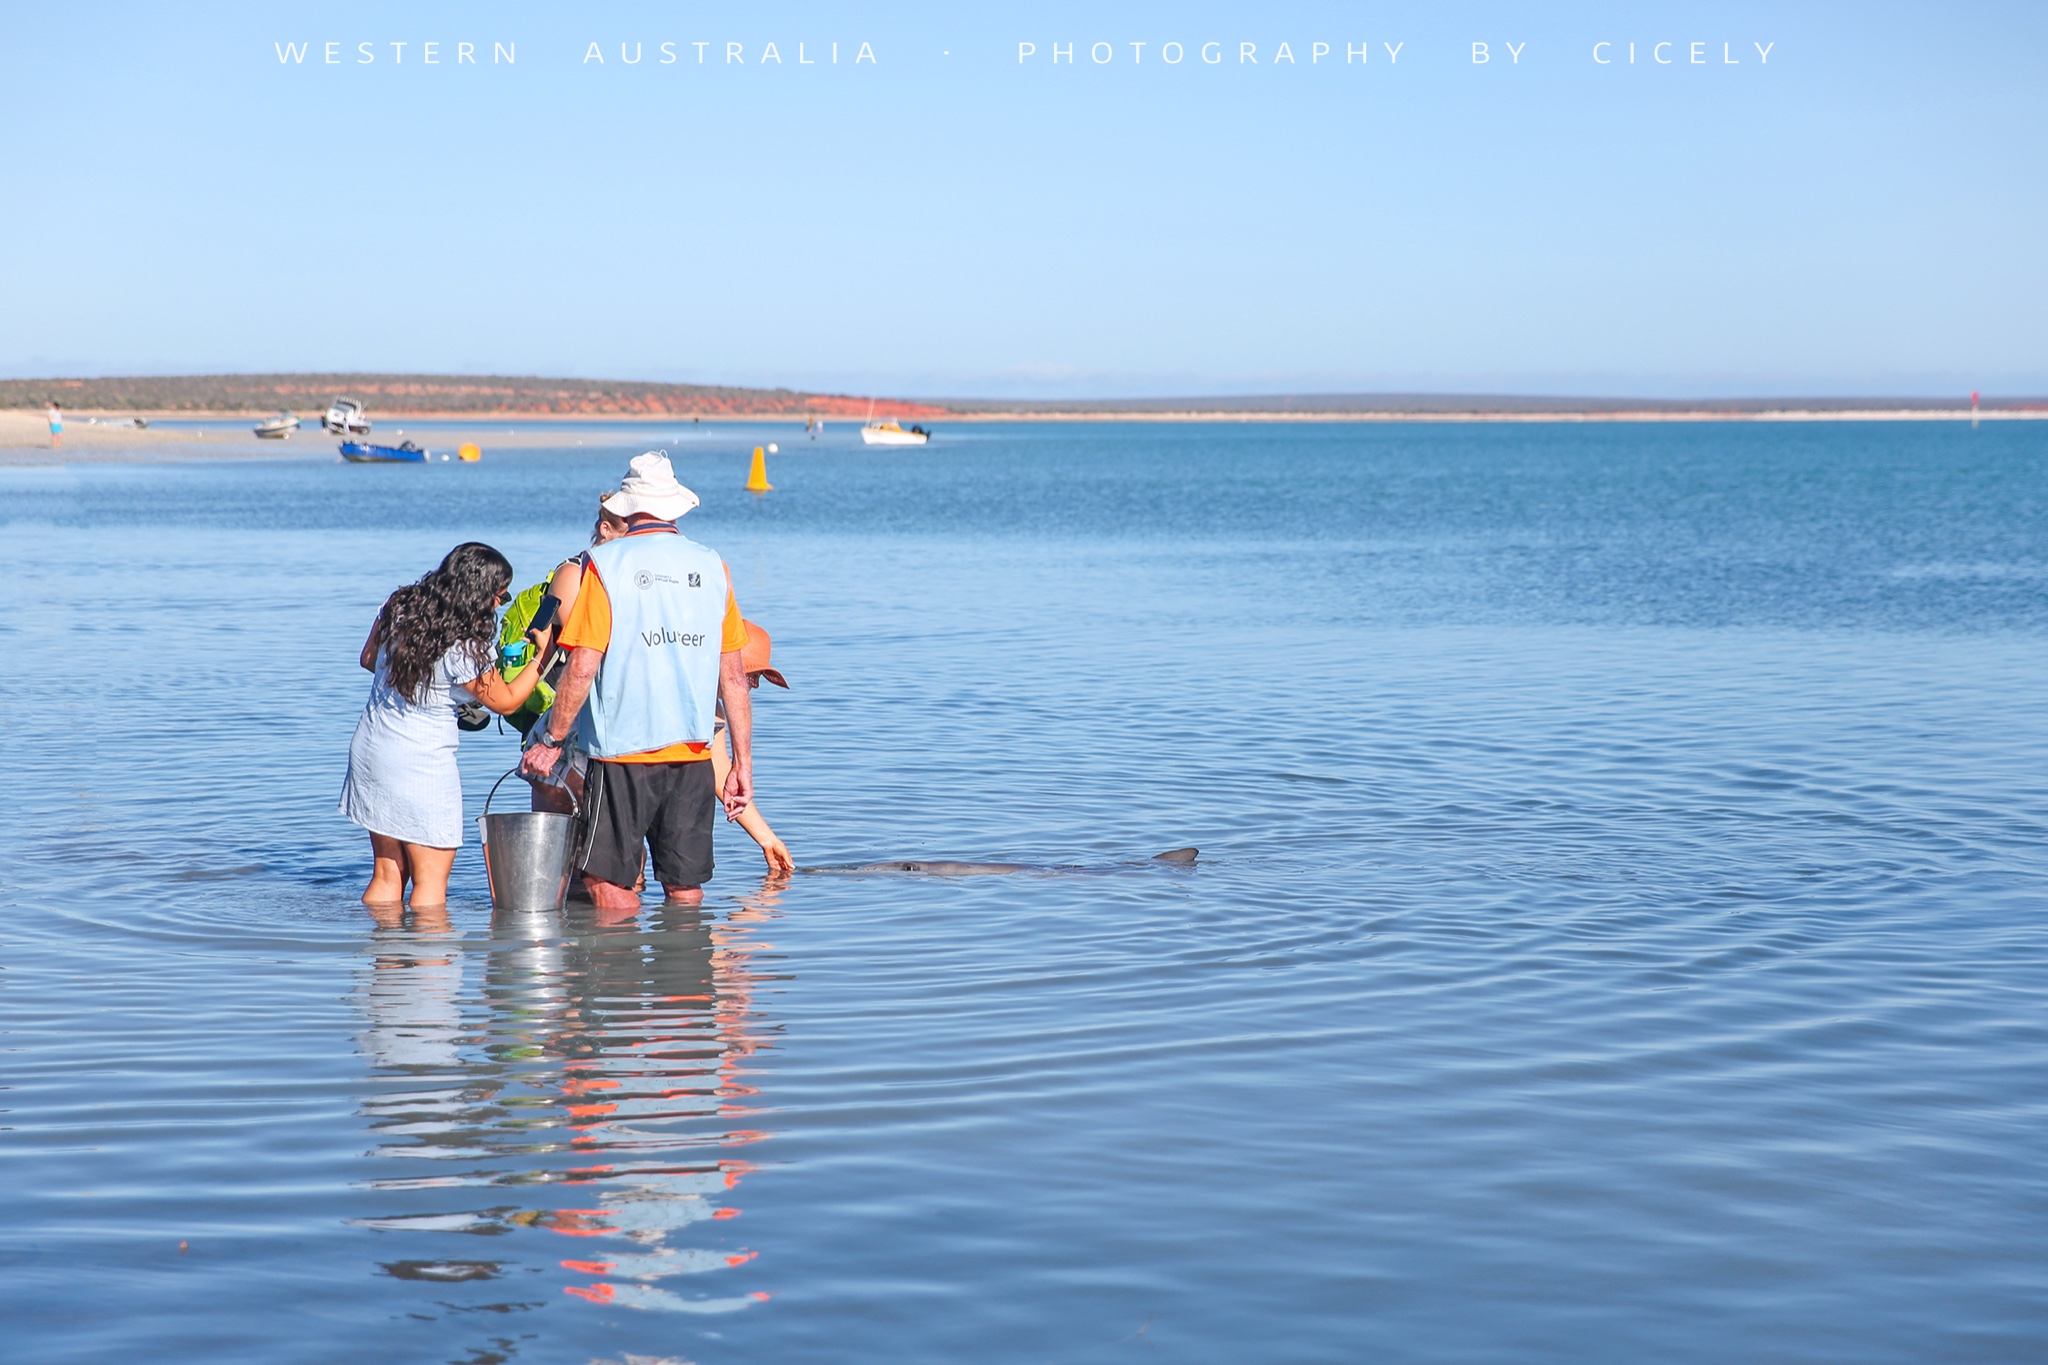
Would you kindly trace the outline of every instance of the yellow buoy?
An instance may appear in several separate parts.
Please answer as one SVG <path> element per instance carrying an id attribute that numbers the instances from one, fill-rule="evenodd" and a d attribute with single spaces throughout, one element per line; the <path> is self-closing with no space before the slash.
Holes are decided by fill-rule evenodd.
<path id="1" fill-rule="evenodd" d="M 465 442 L 459 446 L 458 453 L 460 460 L 467 462 L 478 462 L 481 457 L 480 447 L 474 443 Z"/>
<path id="2" fill-rule="evenodd" d="M 747 491 L 761 493 L 772 490 L 773 486 L 769 483 L 765 466 L 765 452 L 763 447 L 758 446 L 754 448 L 750 472 L 746 486 Z"/>

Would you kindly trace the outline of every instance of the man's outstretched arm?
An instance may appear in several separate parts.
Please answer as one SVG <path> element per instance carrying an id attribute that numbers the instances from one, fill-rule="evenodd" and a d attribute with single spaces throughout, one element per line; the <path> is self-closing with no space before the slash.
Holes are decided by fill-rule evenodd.
<path id="1" fill-rule="evenodd" d="M 721 794 L 729 818 L 735 819 L 750 804 L 752 797 L 751 744 L 751 691 L 740 650 L 721 653 L 720 664 L 719 693 L 724 706 L 732 752 L 732 765 Z"/>

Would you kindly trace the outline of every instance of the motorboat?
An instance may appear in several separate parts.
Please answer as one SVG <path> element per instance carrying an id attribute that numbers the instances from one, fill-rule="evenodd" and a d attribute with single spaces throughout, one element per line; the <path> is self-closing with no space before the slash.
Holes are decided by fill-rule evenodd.
<path id="1" fill-rule="evenodd" d="M 332 434 L 348 437 L 369 435 L 373 425 L 366 415 L 362 404 L 356 400 L 345 397 L 337 397 L 322 418 L 323 429 Z"/>
<path id="2" fill-rule="evenodd" d="M 301 427 L 301 421 L 297 416 L 288 412 L 281 412 L 258 423 L 254 428 L 254 434 L 261 439 L 287 439 Z"/>
<path id="3" fill-rule="evenodd" d="M 344 440 L 340 445 L 340 453 L 345 460 L 358 463 L 385 462 L 426 463 L 430 453 L 409 439 L 397 446 L 376 445 L 365 442 Z"/>
<path id="4" fill-rule="evenodd" d="M 863 443 L 870 445 L 925 445 L 930 438 L 930 433 L 916 424 L 906 430 L 893 420 L 880 422 L 870 422 L 861 429 Z"/>
<path id="5" fill-rule="evenodd" d="M 875 400 L 871 398 L 865 423 L 861 430 L 863 442 L 869 445 L 922 445 L 928 442 L 930 434 L 920 426 L 913 426 L 906 430 L 893 420 L 876 421 L 874 417 Z"/>

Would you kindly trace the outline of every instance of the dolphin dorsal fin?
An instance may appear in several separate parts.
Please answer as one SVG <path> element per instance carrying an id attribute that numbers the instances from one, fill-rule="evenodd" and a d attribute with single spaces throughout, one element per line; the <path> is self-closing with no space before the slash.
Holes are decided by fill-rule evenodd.
<path id="1" fill-rule="evenodd" d="M 1170 850 L 1154 856 L 1153 861 L 1172 863 L 1194 863 L 1197 859 L 1199 850 L 1193 846 Z"/>

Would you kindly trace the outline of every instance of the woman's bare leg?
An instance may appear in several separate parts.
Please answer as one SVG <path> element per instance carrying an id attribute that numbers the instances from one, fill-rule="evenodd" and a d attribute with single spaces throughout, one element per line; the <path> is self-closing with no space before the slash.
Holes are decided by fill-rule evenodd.
<path id="1" fill-rule="evenodd" d="M 411 866 L 413 882 L 411 904 L 415 911 L 445 906 L 447 896 L 447 884 L 456 850 L 409 844 L 404 847 Z"/>
<path id="2" fill-rule="evenodd" d="M 413 927 L 415 932 L 435 934 L 451 932 L 453 927 L 444 904 L 435 906 L 414 906 L 413 911 Z"/>
<path id="3" fill-rule="evenodd" d="M 366 905 L 403 905 L 408 869 L 405 845 L 396 839 L 372 832 L 370 836 L 373 852 L 373 876 L 361 899 Z"/>

